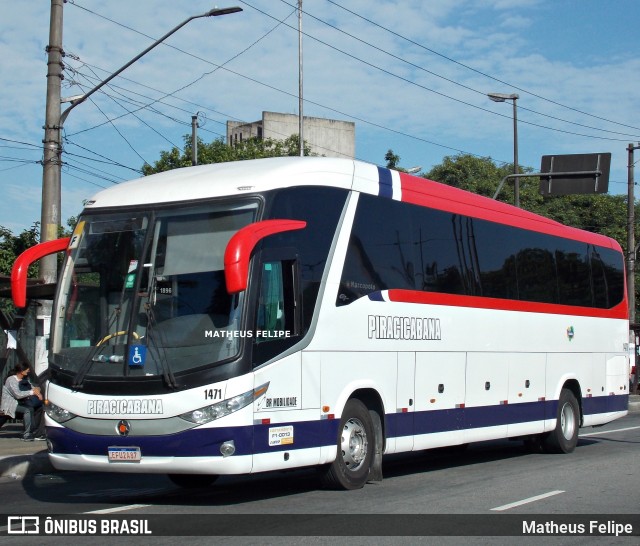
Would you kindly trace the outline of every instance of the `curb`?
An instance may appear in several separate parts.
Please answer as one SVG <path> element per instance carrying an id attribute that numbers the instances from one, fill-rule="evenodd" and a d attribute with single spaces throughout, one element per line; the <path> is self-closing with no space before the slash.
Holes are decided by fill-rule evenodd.
<path id="1" fill-rule="evenodd" d="M 7 477 L 15 479 L 22 479 L 27 476 L 43 473 L 50 473 L 55 471 L 49 460 L 48 454 L 46 449 L 31 455 L 20 455 L 0 457 L 0 477 Z"/>

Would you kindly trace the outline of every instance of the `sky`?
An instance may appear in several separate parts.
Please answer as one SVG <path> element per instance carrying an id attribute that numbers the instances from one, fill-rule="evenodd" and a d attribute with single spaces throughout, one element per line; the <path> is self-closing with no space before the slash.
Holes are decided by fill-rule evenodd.
<path id="1" fill-rule="evenodd" d="M 640 142 L 640 62 L 637 33 L 640 2 L 633 0 L 303 0 L 304 115 L 356 122 L 356 159 L 384 166 L 388 149 L 400 157 L 399 166 L 427 171 L 447 157 L 465 152 L 506 164 L 513 161 L 512 102 L 493 103 L 486 93 L 517 93 L 519 164 L 539 172 L 542 155 L 611 152 L 610 194 L 627 194 L 627 145 Z M 267 111 L 298 114 L 298 20 L 295 0 L 218 0 L 217 7 L 240 6 L 242 13 L 193 20 L 70 113 L 65 123 L 62 181 L 62 221 L 81 212 L 83 202 L 103 188 L 140 176 L 141 165 L 159 160 L 161 151 L 184 146 L 184 136 L 191 133 L 191 116 L 199 115 L 199 137 L 208 142 L 225 135 L 226 120 L 256 121 Z M 3 80 L 0 89 L 0 225 L 17 234 L 40 220 L 47 61 L 45 50 L 49 40 L 50 1 L 0 0 L 0 71 Z M 88 91 L 185 19 L 217 6 L 205 0 L 69 0 L 64 4 L 63 47 L 66 55 L 62 97 L 70 97 Z"/>

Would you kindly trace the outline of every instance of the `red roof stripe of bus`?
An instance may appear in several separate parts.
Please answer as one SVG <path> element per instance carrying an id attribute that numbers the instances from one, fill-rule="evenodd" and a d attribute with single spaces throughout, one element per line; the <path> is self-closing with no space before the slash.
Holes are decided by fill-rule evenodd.
<path id="1" fill-rule="evenodd" d="M 389 302 L 427 304 L 448 306 L 536 313 L 582 316 L 615 319 L 627 319 L 627 309 L 624 301 L 610 309 L 603 309 L 564 305 L 474 296 L 459 295 L 398 289 L 387 290 Z"/>
<path id="2" fill-rule="evenodd" d="M 614 240 L 608 237 L 566 226 L 552 220 L 498 201 L 430 180 L 409 175 L 405 173 L 400 173 L 402 193 L 402 201 L 453 213 L 491 221 L 529 230 L 581 241 L 587 243 L 622 251 L 620 245 Z"/>

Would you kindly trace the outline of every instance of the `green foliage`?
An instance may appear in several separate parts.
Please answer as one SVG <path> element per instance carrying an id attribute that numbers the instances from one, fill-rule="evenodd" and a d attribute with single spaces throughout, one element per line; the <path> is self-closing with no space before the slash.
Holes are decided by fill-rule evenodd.
<path id="1" fill-rule="evenodd" d="M 14 236 L 10 230 L 0 225 L 0 275 L 6 276 L 10 276 L 14 261 L 23 251 L 39 242 L 39 222 L 35 222 L 30 228 L 22 231 L 18 236 Z M 37 265 L 32 264 L 28 272 L 28 276 L 32 277 L 36 276 L 37 270 Z"/>
<path id="2" fill-rule="evenodd" d="M 538 192 L 539 178 L 521 178 L 520 183 L 521 208 L 550 218 L 569 226 L 605 235 L 616 239 L 625 249 L 627 232 L 627 211 L 626 196 L 602 194 L 590 195 L 575 195 L 543 197 Z M 500 182 L 505 176 L 513 173 L 513 165 L 506 165 L 499 167 L 489 158 L 480 158 L 465 154 L 450 156 L 444 158 L 442 163 L 433 167 L 429 172 L 425 173 L 426 178 L 489 197 L 493 196 Z M 513 204 L 513 180 L 509 179 L 498 196 L 498 200 Z"/>
<path id="3" fill-rule="evenodd" d="M 448 156 L 444 158 L 442 163 L 433 167 L 430 171 L 425 174 L 426 178 L 488 197 L 493 197 L 501 181 L 505 176 L 513 174 L 513 164 L 507 164 L 500 167 L 495 164 L 491 158 L 482 158 L 467 154 L 460 154 L 456 156 Z M 520 179 L 521 193 L 520 197 L 523 208 L 533 208 L 539 201 L 536 188 L 526 179 Z M 513 181 L 507 181 L 498 196 L 499 200 L 510 203 L 514 202 Z M 521 168 L 520 172 L 525 173 L 531 170 Z"/>
<path id="4" fill-rule="evenodd" d="M 232 146 L 227 145 L 222 137 L 214 140 L 209 145 L 198 139 L 198 164 L 206 164 L 271 157 L 294 156 L 299 155 L 299 135 L 292 135 L 284 140 L 250 138 L 237 143 Z M 185 146 L 183 152 L 174 147 L 169 151 L 162 151 L 159 160 L 155 162 L 153 166 L 145 164 L 142 169 L 144 174 L 148 175 L 173 169 L 191 166 L 192 146 L 192 135 L 184 135 Z M 310 155 L 310 147 L 305 143 L 304 156 Z"/>
<path id="5" fill-rule="evenodd" d="M 386 166 L 386 168 L 391 169 L 396 169 L 398 168 L 398 164 L 400 160 L 400 156 L 394 154 L 392 149 L 389 149 L 385 156 Z"/>

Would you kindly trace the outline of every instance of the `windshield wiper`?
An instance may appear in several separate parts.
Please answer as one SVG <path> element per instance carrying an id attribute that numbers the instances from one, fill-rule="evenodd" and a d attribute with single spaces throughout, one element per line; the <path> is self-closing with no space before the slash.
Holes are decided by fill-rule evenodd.
<path id="1" fill-rule="evenodd" d="M 107 336 L 102 337 L 91 350 L 89 354 L 80 367 L 73 379 L 72 388 L 77 389 L 81 389 L 83 386 L 84 379 L 94 362 L 122 362 L 124 357 L 117 355 L 106 356 L 98 353 L 108 346 L 108 345 L 102 343 L 109 337 L 108 333 Z M 111 326 L 116 322 L 121 310 L 121 307 L 116 307 L 113 312 L 109 320 L 107 331 L 111 331 Z"/>
<path id="2" fill-rule="evenodd" d="M 178 388 L 178 384 L 172 370 L 169 362 L 166 356 L 165 343 L 163 342 L 162 335 L 160 335 L 160 341 L 163 346 L 159 346 L 155 339 L 155 335 L 157 331 L 155 327 L 157 323 L 151 304 L 148 302 L 144 305 L 147 318 L 147 336 L 149 349 L 153 349 L 156 354 L 156 360 L 162 373 L 164 379 L 167 385 L 171 388 Z"/>

